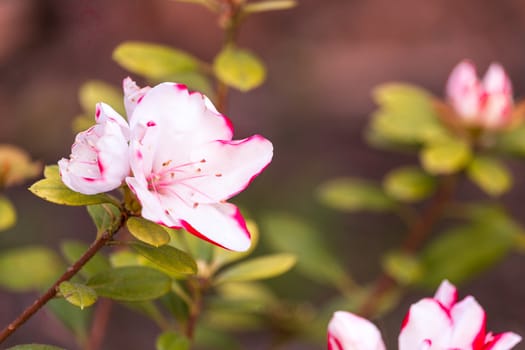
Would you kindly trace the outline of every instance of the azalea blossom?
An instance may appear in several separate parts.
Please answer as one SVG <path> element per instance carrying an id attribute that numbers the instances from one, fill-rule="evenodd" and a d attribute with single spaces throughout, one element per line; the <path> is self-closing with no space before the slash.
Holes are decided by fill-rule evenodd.
<path id="1" fill-rule="evenodd" d="M 494 334 L 486 331 L 486 315 L 482 308 L 472 296 L 468 296 L 457 303 L 457 292 L 455 286 L 444 280 L 433 298 L 425 298 L 412 305 L 403 322 L 398 341 L 399 350 L 509 350 L 521 341 L 521 337 L 515 333 L 509 332 Z M 347 312 L 337 311 L 328 326 L 328 350 L 380 350 L 385 348 L 381 336 L 375 325 L 364 319 Z"/>
<path id="2" fill-rule="evenodd" d="M 459 63 L 453 70 L 447 82 L 446 92 L 449 102 L 454 109 L 457 115 L 466 123 L 475 126 L 490 128 L 506 127 L 511 121 L 511 117 L 513 106 L 512 87 L 511 83 L 502 66 L 497 63 L 492 63 L 488 69 L 482 81 L 478 78 L 475 66 L 470 62 L 465 60 Z"/>
<path id="3" fill-rule="evenodd" d="M 70 159 L 63 158 L 58 163 L 62 180 L 68 187 L 77 192 L 90 195 L 110 191 L 120 186 L 125 178 L 129 173 L 129 149 L 128 145 L 129 135 L 129 127 L 125 120 L 107 104 L 99 103 L 96 107 L 96 124 L 87 130 L 77 134 L 75 141 L 71 149 Z"/>
<path id="4" fill-rule="evenodd" d="M 250 236 L 243 218 L 236 206 L 226 201 L 244 189 L 271 161 L 273 153 L 273 145 L 259 134 L 242 140 L 232 140 L 233 129 L 230 121 L 217 111 L 209 99 L 199 93 L 190 93 L 184 85 L 173 83 L 163 83 L 145 91 L 134 87 L 126 91 L 125 99 L 131 100 L 130 92 L 141 95 L 131 107 L 133 113 L 128 116 L 131 128 L 130 157 L 132 175 L 125 180 L 142 204 L 142 217 L 172 228 L 183 228 L 192 233 L 225 248 L 238 251 L 247 250 L 250 245 Z"/>

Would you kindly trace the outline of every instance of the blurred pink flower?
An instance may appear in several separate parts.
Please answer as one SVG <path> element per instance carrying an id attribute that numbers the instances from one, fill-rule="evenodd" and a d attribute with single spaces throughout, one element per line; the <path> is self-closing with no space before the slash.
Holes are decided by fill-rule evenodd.
<path id="1" fill-rule="evenodd" d="M 110 191 L 120 186 L 126 176 L 128 176 L 130 167 L 128 153 L 129 127 L 125 120 L 109 106 L 103 103 L 98 103 L 96 109 L 96 124 L 87 130 L 77 134 L 75 141 L 71 149 L 70 159 L 62 158 L 58 163 L 62 180 L 68 187 L 77 192 L 90 195 Z"/>
<path id="2" fill-rule="evenodd" d="M 486 128 L 495 128 L 507 126 L 512 121 L 511 116 L 513 107 L 512 86 L 510 81 L 503 68 L 500 64 L 496 63 L 491 64 L 482 81 L 478 78 L 475 67 L 471 62 L 464 60 L 455 67 L 449 77 L 446 89 L 447 98 L 457 114 L 461 118 L 468 124 Z"/>
<path id="3" fill-rule="evenodd" d="M 473 297 L 469 296 L 458 302 L 456 288 L 447 281 L 443 281 L 434 298 L 425 298 L 412 305 L 404 321 L 398 340 L 398 350 L 509 350 L 522 340 L 516 333 L 508 332 L 498 334 L 486 333 L 486 319 L 485 312 Z M 374 325 L 363 319 L 348 313 L 339 311 L 335 313 L 328 327 L 328 350 L 371 350 L 382 349 L 382 340 Z"/>
<path id="4" fill-rule="evenodd" d="M 209 99 L 199 93 L 190 93 L 185 86 L 172 83 L 162 83 L 146 91 L 135 88 L 127 90 L 125 99 L 129 100 L 129 91 L 142 94 L 133 109 L 132 115 L 128 115 L 131 129 L 130 162 L 133 176 L 126 178 L 126 182 L 142 203 L 142 217 L 169 227 L 183 228 L 204 239 L 231 250 L 244 251 L 250 247 L 250 236 L 244 220 L 237 207 L 226 201 L 244 189 L 272 160 L 273 147 L 270 141 L 258 135 L 241 140 L 232 140 L 233 130 L 230 121 L 217 111 Z"/>

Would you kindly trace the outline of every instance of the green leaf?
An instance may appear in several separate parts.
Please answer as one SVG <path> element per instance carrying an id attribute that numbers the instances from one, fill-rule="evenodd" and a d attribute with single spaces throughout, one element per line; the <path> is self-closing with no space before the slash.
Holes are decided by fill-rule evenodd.
<path id="1" fill-rule="evenodd" d="M 111 253 L 110 258 L 110 262 L 112 267 L 138 266 L 141 266 L 140 260 L 142 257 L 135 253 L 128 250 L 119 250 Z"/>
<path id="2" fill-rule="evenodd" d="M 504 152 L 523 157 L 525 154 L 525 123 L 514 128 L 509 130 L 505 130 L 504 132 L 500 133 L 495 146 L 498 149 Z"/>
<path id="3" fill-rule="evenodd" d="M 62 273 L 63 267 L 58 256 L 50 249 L 40 246 L 25 246 L 27 247 L 16 248 L 5 251 L 0 254 L 0 285 L 1 285 L 11 290 L 20 292 L 40 289 L 48 287 L 51 282 Z"/>
<path id="4" fill-rule="evenodd" d="M 288 214 L 278 213 L 276 212 L 265 215 L 262 221 L 263 237 L 267 239 L 271 246 L 275 249 L 279 251 L 292 253 L 298 257 L 297 267 L 297 271 L 310 278 L 321 283 L 329 283 L 342 289 L 346 289 L 345 286 L 351 283 L 339 261 L 327 247 L 327 243 L 320 231 L 317 231 L 314 226 L 307 223 L 300 218 Z"/>
<path id="5" fill-rule="evenodd" d="M 240 49 L 233 46 L 228 46 L 219 53 L 215 59 L 213 64 L 213 68 L 216 75 L 222 82 L 241 91 L 245 92 L 255 88 L 262 84 L 264 82 L 266 74 L 265 68 L 262 62 L 252 53 L 246 50 Z"/>
<path id="6" fill-rule="evenodd" d="M 512 246 L 516 232 L 516 228 L 502 221 L 490 220 L 479 224 L 452 229 L 443 233 L 430 244 L 421 254 L 421 262 L 424 269 L 424 274 L 419 282 L 425 286 L 433 288 L 439 284 L 445 278 L 454 283 L 459 283 L 475 276 L 495 264 L 503 258 Z"/>
<path id="7" fill-rule="evenodd" d="M 130 217 L 126 223 L 128 229 L 131 234 L 137 239 L 152 246 L 159 247 L 166 244 L 170 242 L 170 237 L 167 231 L 161 226 L 148 220 L 138 217 Z"/>
<path id="8" fill-rule="evenodd" d="M 160 335 L 157 339 L 156 344 L 156 350 L 189 350 L 191 344 L 189 340 L 185 337 L 178 334 L 172 331 L 166 331 Z"/>
<path id="9" fill-rule="evenodd" d="M 90 326 L 91 313 L 91 309 L 86 309 L 82 310 L 66 301 L 65 299 L 60 298 L 56 298 L 51 300 L 46 304 L 46 308 L 69 330 L 74 334 L 81 344 L 88 338 L 88 330 Z"/>
<path id="10" fill-rule="evenodd" d="M 467 173 L 470 179 L 475 183 L 490 196 L 498 196 L 508 191 L 512 184 L 512 178 L 510 173 L 503 163 L 488 157 L 475 157 L 470 163 L 467 169 Z"/>
<path id="11" fill-rule="evenodd" d="M 133 267 L 122 267 L 109 270 L 96 275 L 89 279 L 87 285 L 94 289 L 99 296 L 105 297 L 121 301 L 142 301 L 156 299 L 167 293 L 170 289 L 171 280 L 169 276 L 155 269 L 138 266 Z"/>
<path id="12" fill-rule="evenodd" d="M 113 198 L 105 194 L 86 195 L 73 191 L 67 187 L 65 185 L 61 180 L 56 178 L 52 175 L 52 176 L 38 181 L 32 185 L 29 189 L 32 193 L 41 198 L 50 202 L 58 204 L 74 206 L 80 206 L 104 203 L 114 203 L 115 201 Z M 52 174 L 54 170 L 48 172 Z"/>
<path id="13" fill-rule="evenodd" d="M 415 167 L 403 167 L 392 171 L 387 174 L 383 182 L 383 186 L 387 194 L 400 201 L 409 202 L 415 202 L 423 199 L 432 194 L 435 188 L 435 179 L 420 169 Z"/>
<path id="14" fill-rule="evenodd" d="M 142 42 L 137 42 L 129 41 L 121 44 L 113 51 L 113 59 L 124 68 L 132 72 L 150 79 L 163 80 L 167 77 L 180 73 L 198 70 L 200 63 L 195 57 L 183 51 L 166 46 Z"/>
<path id="15" fill-rule="evenodd" d="M 393 252 L 386 255 L 383 259 L 383 267 L 385 271 L 401 285 L 407 285 L 415 282 L 423 276 L 424 270 L 420 263 L 414 256 L 399 252 Z"/>
<path id="16" fill-rule="evenodd" d="M 191 256 L 183 251 L 171 246 L 165 245 L 166 246 L 155 247 L 145 244 L 137 242 L 134 242 L 130 244 L 135 251 L 153 263 L 165 272 L 172 276 L 189 275 L 197 273 L 197 264 Z"/>
<path id="17" fill-rule="evenodd" d="M 449 174 L 454 173 L 464 168 L 471 158 L 471 153 L 469 145 L 464 141 L 453 139 L 449 139 L 447 140 L 442 140 L 439 142 L 429 144 L 423 149 L 420 155 L 422 164 L 425 170 L 433 174 Z"/>
<path id="18" fill-rule="evenodd" d="M 96 80 L 92 80 L 84 83 L 80 88 L 78 97 L 83 110 L 90 116 L 93 125 L 95 122 L 95 117 L 96 103 L 103 102 L 109 105 L 120 114 L 125 117 L 125 113 L 122 90 L 105 82 Z"/>
<path id="19" fill-rule="evenodd" d="M 191 71 L 187 72 L 183 72 L 168 76 L 163 79 L 152 80 L 159 83 L 166 81 L 173 81 L 187 86 L 189 90 L 197 91 L 209 97 L 215 95 L 214 89 L 210 80 L 208 76 L 203 73 L 196 71 Z"/>
<path id="20" fill-rule="evenodd" d="M 115 205 L 107 203 L 99 204 L 91 205 L 87 206 L 87 210 L 95 225 L 97 229 L 97 237 L 101 235 L 106 232 L 112 232 L 117 229 L 121 222 L 121 217 L 122 215 L 119 209 Z"/>
<path id="21" fill-rule="evenodd" d="M 243 6 L 243 12 L 248 13 L 255 13 L 260 12 L 280 10 L 289 9 L 297 6 L 297 2 L 294 0 L 268 0 L 266 1 L 252 2 L 248 3 Z"/>
<path id="22" fill-rule="evenodd" d="M 11 347 L 6 350 L 65 350 L 65 349 L 50 345 L 38 344 L 25 344 L 23 345 L 19 345 L 12 347 Z"/>
<path id="23" fill-rule="evenodd" d="M 371 211 L 385 211 L 395 209 L 395 202 L 385 194 L 381 188 L 372 182 L 354 178 L 337 178 L 328 181 L 321 185 L 317 191 L 317 196 L 322 203 L 332 208 L 344 211 L 350 212 L 362 210 Z"/>
<path id="24" fill-rule="evenodd" d="M 58 288 L 61 295 L 70 303 L 83 309 L 92 305 L 96 302 L 97 298 L 96 292 L 91 288 L 82 284 L 65 281 L 60 284 Z"/>
<path id="25" fill-rule="evenodd" d="M 54 179 L 59 180 L 61 179 L 58 165 L 54 164 L 55 165 L 49 165 L 45 166 L 44 171 L 44 177 L 48 179 Z"/>
<path id="26" fill-rule="evenodd" d="M 223 271 L 216 276 L 215 283 L 218 284 L 228 282 L 240 282 L 271 278 L 282 274 L 291 269 L 295 265 L 297 258 L 291 254 L 275 254 L 256 258 L 239 263 Z"/>
<path id="27" fill-rule="evenodd" d="M 424 143 L 442 138 L 448 133 L 441 123 L 435 108 L 432 95 L 426 91 L 418 87 L 401 83 L 389 83 L 378 86 L 374 90 L 373 95 L 375 100 L 378 104 L 379 108 L 373 115 L 373 120 L 371 126 L 371 133 L 375 134 L 374 138 L 378 138 L 389 142 L 405 144 Z"/>
<path id="28" fill-rule="evenodd" d="M 0 195 L 0 231 L 6 230 L 12 227 L 16 222 L 16 211 L 14 207 L 9 199 L 5 197 Z"/>
<path id="29" fill-rule="evenodd" d="M 111 267 L 108 260 L 105 256 L 100 253 L 97 253 L 84 265 L 80 271 L 80 274 L 86 278 L 89 278 L 95 275 L 103 272 L 110 269 Z M 68 240 L 61 243 L 61 251 L 64 256 L 69 264 L 73 264 L 88 250 L 89 246 L 86 244 L 76 241 Z"/>

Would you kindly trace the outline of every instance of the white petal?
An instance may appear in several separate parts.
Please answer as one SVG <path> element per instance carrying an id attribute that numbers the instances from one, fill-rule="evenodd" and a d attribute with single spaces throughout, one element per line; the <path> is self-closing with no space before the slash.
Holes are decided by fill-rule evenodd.
<path id="1" fill-rule="evenodd" d="M 230 198 L 246 188 L 249 184 L 271 161 L 273 154 L 273 147 L 270 141 L 257 134 L 251 137 L 243 140 L 225 142 L 221 141 L 212 142 L 199 147 L 192 152 L 190 160 L 194 162 L 198 162 L 199 176 L 186 181 L 190 185 L 194 188 L 200 189 L 194 200 L 201 203 L 219 202 Z M 198 193 L 202 193 L 204 195 L 198 196 Z"/>
<path id="2" fill-rule="evenodd" d="M 522 340 L 522 337 L 517 334 L 510 332 L 504 332 L 506 333 L 494 334 L 496 335 L 489 334 L 487 335 L 486 344 L 484 350 L 510 350 Z"/>
<path id="3" fill-rule="evenodd" d="M 508 95 L 512 95 L 512 86 L 510 80 L 501 65 L 497 63 L 492 63 L 489 67 L 484 77 L 483 81 L 483 85 L 484 89 L 488 94 L 499 93 L 503 93 Z"/>
<path id="4" fill-rule="evenodd" d="M 461 301 L 455 304 L 451 310 L 451 314 L 453 325 L 453 330 L 449 345 L 450 348 L 468 349 L 469 348 L 481 348 L 485 338 L 485 313 L 482 308 L 472 296 L 468 296 Z"/>
<path id="5" fill-rule="evenodd" d="M 348 312 L 338 311 L 334 314 L 328 326 L 328 348 L 335 350 L 384 350 L 385 346 L 380 333 L 376 326 L 367 320 Z"/>
<path id="6" fill-rule="evenodd" d="M 481 85 L 477 76 L 475 67 L 468 61 L 462 61 L 455 67 L 450 75 L 447 83 L 446 92 L 448 99 L 458 114 L 463 118 L 470 121 L 476 118 L 479 112 L 480 106 L 480 97 L 482 92 Z"/>
<path id="7" fill-rule="evenodd" d="M 435 294 L 434 299 L 438 300 L 446 309 L 450 309 L 453 306 L 457 299 L 457 291 L 455 286 L 451 284 L 448 280 L 444 280 L 439 287 Z"/>
<path id="8" fill-rule="evenodd" d="M 437 300 L 429 298 L 425 298 L 410 307 L 409 311 L 405 318 L 398 340 L 399 350 L 412 350 L 420 348 L 425 340 L 430 340 L 434 349 L 445 349 L 451 336 L 452 322 L 447 312 Z"/>
<path id="9" fill-rule="evenodd" d="M 131 119 L 135 108 L 140 101 L 147 92 L 151 89 L 149 86 L 142 88 L 138 87 L 136 83 L 129 77 L 128 77 L 123 80 L 124 102 L 126 113 L 129 119 Z"/>

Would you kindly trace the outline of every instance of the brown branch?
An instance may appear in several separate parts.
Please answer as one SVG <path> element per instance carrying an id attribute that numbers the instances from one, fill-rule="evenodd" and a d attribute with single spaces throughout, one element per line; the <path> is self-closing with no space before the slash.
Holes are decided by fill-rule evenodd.
<path id="1" fill-rule="evenodd" d="M 418 250 L 432 231 L 432 229 L 437 221 L 442 215 L 447 205 L 452 198 L 456 186 L 457 178 L 451 175 L 443 178 L 432 202 L 426 207 L 424 211 L 408 232 L 406 237 L 401 246 L 401 250 L 406 253 L 413 253 Z M 376 280 L 373 285 L 373 289 L 362 304 L 358 311 L 359 314 L 364 317 L 371 317 L 377 311 L 378 301 L 384 295 L 397 285 L 396 281 L 391 277 L 383 272 Z"/>
<path id="2" fill-rule="evenodd" d="M 204 289 L 206 288 L 205 283 L 201 283 L 201 281 L 197 278 L 188 281 L 188 285 L 191 293 L 192 301 L 190 308 L 190 312 L 186 326 L 186 335 L 189 339 L 193 339 L 195 330 L 197 323 L 199 317 L 202 311 L 203 301 L 202 294 Z"/>
<path id="3" fill-rule="evenodd" d="M 62 282 L 67 281 L 77 274 L 82 267 L 112 238 L 114 232 L 106 232 L 98 238 L 78 260 L 66 270 L 66 272 L 41 296 L 12 322 L 0 332 L 0 344 L 4 341 L 40 309 L 49 301 L 57 295 L 58 287 Z"/>
<path id="4" fill-rule="evenodd" d="M 110 315 L 112 306 L 112 301 L 109 299 L 103 299 L 99 301 L 96 307 L 91 325 L 90 334 L 85 347 L 85 350 L 98 350 L 101 346 L 103 341 Z"/>

